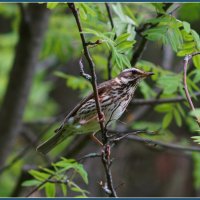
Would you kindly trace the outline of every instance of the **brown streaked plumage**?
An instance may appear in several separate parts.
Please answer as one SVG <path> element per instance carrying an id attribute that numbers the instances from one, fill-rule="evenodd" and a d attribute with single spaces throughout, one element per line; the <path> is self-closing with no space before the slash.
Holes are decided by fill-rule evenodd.
<path id="1" fill-rule="evenodd" d="M 142 71 L 134 68 L 124 70 L 115 78 L 108 81 L 102 83 L 98 86 L 98 90 L 99 100 L 101 107 L 105 117 L 105 124 L 108 126 L 114 121 L 118 119 L 124 112 L 133 97 L 136 88 L 139 82 L 146 77 L 151 75 L 154 73 Z M 68 114 L 60 128 L 56 130 L 56 134 L 48 140 L 42 144 L 38 146 L 37 151 L 38 151 L 44 154 L 48 152 L 68 137 L 74 134 L 81 134 L 92 133 L 97 132 L 100 128 L 98 120 L 98 116 L 96 110 L 96 106 L 93 92 L 84 99 Z"/>

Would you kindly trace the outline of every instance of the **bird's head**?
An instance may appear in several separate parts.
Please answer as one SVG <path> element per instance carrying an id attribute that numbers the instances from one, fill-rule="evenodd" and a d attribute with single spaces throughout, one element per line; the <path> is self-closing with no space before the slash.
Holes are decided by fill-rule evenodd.
<path id="1" fill-rule="evenodd" d="M 136 83 L 136 84 L 142 80 L 143 79 L 154 74 L 153 72 L 147 72 L 134 68 L 129 68 L 131 69 L 126 69 L 121 72 L 118 76 L 119 79 L 125 84 L 132 83 Z"/>

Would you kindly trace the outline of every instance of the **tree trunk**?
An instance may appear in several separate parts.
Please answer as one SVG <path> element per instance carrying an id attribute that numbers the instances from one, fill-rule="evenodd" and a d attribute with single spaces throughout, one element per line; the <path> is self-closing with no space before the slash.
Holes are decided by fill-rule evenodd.
<path id="1" fill-rule="evenodd" d="M 19 29 L 19 38 L 18 42 L 16 46 L 14 62 L 10 74 L 10 78 L 0 112 L 0 165 L 2 166 L 5 161 L 13 143 L 21 127 L 24 110 L 26 105 L 32 83 L 33 78 L 36 70 L 36 66 L 38 62 L 38 58 L 41 48 L 44 34 L 47 27 L 50 11 L 46 8 L 46 4 L 41 4 L 29 3 L 26 8 L 20 3 L 21 19 Z"/>

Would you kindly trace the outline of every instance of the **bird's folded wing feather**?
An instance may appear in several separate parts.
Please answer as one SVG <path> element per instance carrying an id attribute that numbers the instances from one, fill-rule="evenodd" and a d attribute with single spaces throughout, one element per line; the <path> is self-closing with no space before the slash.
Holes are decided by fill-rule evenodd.
<path id="1" fill-rule="evenodd" d="M 67 115 L 63 121 L 63 122 L 60 128 L 56 130 L 56 132 L 60 132 L 58 131 L 60 130 L 64 127 L 68 120 L 70 118 L 76 115 L 77 111 L 81 108 L 83 104 L 87 102 L 89 99 L 94 98 L 94 94 L 93 92 L 91 93 L 85 98 L 78 103 L 71 112 Z M 108 90 L 109 84 L 110 86 L 110 81 L 105 81 L 107 82 L 104 82 L 98 86 L 98 91 L 99 97 L 107 88 Z"/>

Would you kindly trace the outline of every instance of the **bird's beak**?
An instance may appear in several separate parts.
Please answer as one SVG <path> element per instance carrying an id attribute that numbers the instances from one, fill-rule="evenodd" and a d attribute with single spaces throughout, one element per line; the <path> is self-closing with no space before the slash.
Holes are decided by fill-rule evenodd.
<path id="1" fill-rule="evenodd" d="M 152 72 L 145 72 L 141 75 L 144 77 L 147 77 L 155 74 Z"/>

